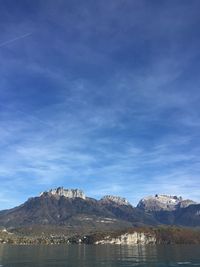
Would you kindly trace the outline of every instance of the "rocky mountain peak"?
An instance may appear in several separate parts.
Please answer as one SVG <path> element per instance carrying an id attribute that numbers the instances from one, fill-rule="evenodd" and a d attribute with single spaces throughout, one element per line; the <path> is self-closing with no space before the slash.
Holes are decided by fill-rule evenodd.
<path id="1" fill-rule="evenodd" d="M 58 197 L 65 196 L 63 197 L 70 198 L 79 198 L 86 199 L 86 197 L 83 191 L 78 189 L 66 189 L 62 187 L 57 187 L 59 188 L 51 189 L 48 191 L 42 192 L 40 195 L 40 196 L 45 195 L 50 195 L 50 196 L 52 195 Z"/>
<path id="2" fill-rule="evenodd" d="M 186 207 L 192 204 L 196 204 L 197 203 L 191 200 L 183 200 L 183 198 L 181 197 L 169 195 L 161 195 L 157 194 L 154 196 L 149 196 L 142 199 L 140 201 L 137 206 L 137 207 L 146 211 L 159 211 L 163 210 L 170 211 L 176 210 L 178 208 Z"/>
<path id="3" fill-rule="evenodd" d="M 119 205 L 130 205 L 130 203 L 124 198 L 117 196 L 107 195 L 103 197 L 103 199 L 102 197 L 100 201 L 104 203 L 114 202 Z"/>

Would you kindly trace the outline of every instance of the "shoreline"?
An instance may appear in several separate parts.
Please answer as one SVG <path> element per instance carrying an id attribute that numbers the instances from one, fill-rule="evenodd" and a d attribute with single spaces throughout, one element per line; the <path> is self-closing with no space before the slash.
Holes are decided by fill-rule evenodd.
<path id="1" fill-rule="evenodd" d="M 27 235 L 20 234 L 14 231 L 10 232 L 7 230 L 0 231 L 0 244 L 27 245 L 50 245 L 75 244 L 98 245 L 103 244 L 126 245 L 145 245 L 168 244 L 200 244 L 200 229 L 192 229 L 177 227 L 164 227 L 150 228 L 145 228 L 132 228 L 124 230 L 117 231 L 103 232 L 94 232 L 89 234 L 85 234 L 80 235 L 75 233 L 70 235 L 58 234 L 50 234 L 34 235 L 34 231 L 29 233 L 31 234 Z"/>

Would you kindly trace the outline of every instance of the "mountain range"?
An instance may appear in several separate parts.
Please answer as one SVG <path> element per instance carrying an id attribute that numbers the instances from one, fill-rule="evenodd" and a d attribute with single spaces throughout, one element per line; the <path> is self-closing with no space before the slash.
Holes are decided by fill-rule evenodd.
<path id="1" fill-rule="evenodd" d="M 41 193 L 39 196 L 31 198 L 21 205 L 12 209 L 0 211 L 0 227 L 3 228 L 27 231 L 33 230 L 69 232 L 83 232 L 115 230 L 135 226 L 147 226 L 170 225 L 194 227 L 200 226 L 200 204 L 190 200 L 185 200 L 181 197 L 164 195 L 158 195 L 146 197 L 139 201 L 138 205 L 134 207 L 124 198 L 108 195 L 99 200 L 87 197 L 82 190 L 74 189 L 66 189 L 60 187 Z"/>

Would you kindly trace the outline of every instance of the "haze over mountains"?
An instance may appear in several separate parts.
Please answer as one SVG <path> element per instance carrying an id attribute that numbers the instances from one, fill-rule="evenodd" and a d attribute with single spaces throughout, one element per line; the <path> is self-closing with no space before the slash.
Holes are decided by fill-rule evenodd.
<path id="1" fill-rule="evenodd" d="M 36 228 L 49 229 L 59 228 L 65 231 L 82 232 L 112 230 L 126 228 L 134 226 L 156 226 L 162 224 L 167 225 L 190 226 L 200 226 L 200 205 L 191 200 L 184 200 L 180 197 L 175 196 L 159 195 L 143 198 L 135 208 L 124 198 L 108 195 L 99 200 L 87 197 L 82 190 L 74 189 L 65 189 L 62 187 L 43 192 L 39 196 L 28 199 L 25 203 L 12 209 L 6 210 L 0 212 L 0 226 L 2 227 L 19 229 L 24 228 L 28 228 L 32 229 Z"/>

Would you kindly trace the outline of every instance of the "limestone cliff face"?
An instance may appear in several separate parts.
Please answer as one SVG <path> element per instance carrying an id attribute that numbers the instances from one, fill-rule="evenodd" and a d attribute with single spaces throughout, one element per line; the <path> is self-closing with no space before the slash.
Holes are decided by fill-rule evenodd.
<path id="1" fill-rule="evenodd" d="M 113 202 L 119 205 L 131 205 L 126 199 L 121 197 L 109 195 L 107 195 L 103 197 L 100 201 L 100 202 L 105 203 Z"/>
<path id="2" fill-rule="evenodd" d="M 155 196 L 151 196 L 143 198 L 138 204 L 137 207 L 148 212 L 159 211 L 163 210 L 164 211 L 173 211 L 179 208 L 183 208 L 187 207 L 192 204 L 196 204 L 194 201 L 190 200 L 183 200 L 182 197 L 173 196 L 165 195 L 158 195 L 156 194 Z"/>
<path id="3" fill-rule="evenodd" d="M 52 195 L 56 197 L 60 197 L 63 196 L 67 198 L 79 198 L 86 199 L 86 197 L 83 191 L 78 189 L 64 189 L 63 187 L 59 187 L 55 189 L 52 189 L 46 192 L 43 192 L 39 195 L 45 195 L 43 194 Z"/>
<path id="4" fill-rule="evenodd" d="M 126 233 L 114 238 L 109 236 L 108 236 L 101 240 L 95 242 L 95 244 L 111 244 L 128 245 L 132 245 L 139 244 L 143 245 L 150 244 L 156 244 L 156 239 L 155 235 L 151 234 L 134 232 L 135 233 Z"/>

